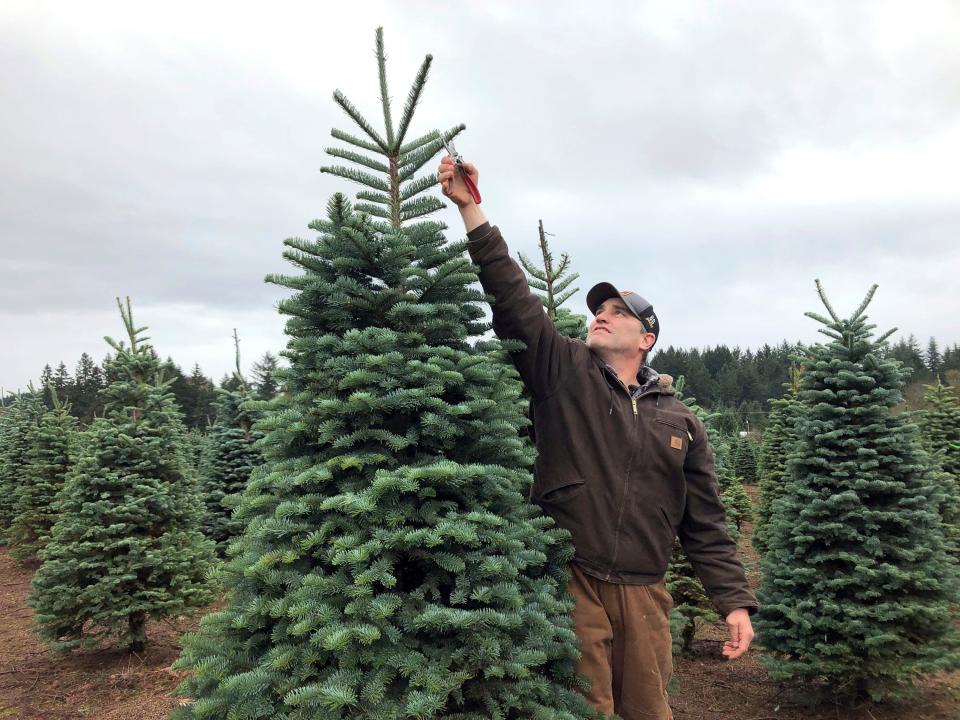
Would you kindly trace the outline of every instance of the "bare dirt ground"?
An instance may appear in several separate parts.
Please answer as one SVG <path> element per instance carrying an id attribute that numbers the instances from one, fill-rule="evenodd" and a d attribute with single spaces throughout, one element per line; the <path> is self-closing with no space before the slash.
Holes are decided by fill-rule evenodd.
<path id="1" fill-rule="evenodd" d="M 26 605 L 33 570 L 15 564 L 5 549 L 0 547 L 0 720 L 78 720 L 83 718 L 101 720 L 162 720 L 176 701 L 172 693 L 182 675 L 171 670 L 169 666 L 179 654 L 181 634 L 197 625 L 196 619 L 150 623 L 148 630 L 150 645 L 142 656 L 113 651 L 83 651 L 65 655 L 46 649 L 31 629 L 33 610 Z"/>
<path id="2" fill-rule="evenodd" d="M 676 720 L 717 720 L 729 718 L 740 720 L 960 720 L 960 671 L 927 679 L 914 698 L 908 701 L 861 704 L 853 707 L 822 698 L 814 705 L 815 689 L 788 690 L 770 679 L 754 651 L 732 662 L 724 661 L 720 654 L 723 641 L 728 638 L 724 623 L 719 623 L 699 629 L 692 656 L 675 658 L 675 679 L 671 694 L 671 704 Z M 752 587 L 756 590 L 760 581 L 760 558 L 751 545 L 753 525 L 747 522 L 742 529 L 740 556 Z M 756 506 L 758 492 L 756 486 L 745 486 Z"/>
<path id="3" fill-rule="evenodd" d="M 0 720 L 163 720 L 176 702 L 172 692 L 183 675 L 169 669 L 179 652 L 181 633 L 196 627 L 196 618 L 149 624 L 150 647 L 142 656 L 110 651 L 83 651 L 64 656 L 46 649 L 31 631 L 32 610 L 25 605 L 33 570 L 16 565 L 0 547 Z M 701 629 L 692 657 L 678 658 L 671 702 L 676 720 L 716 720 L 732 718 L 739 720 L 958 720 L 960 716 L 960 672 L 929 679 L 916 698 L 907 702 L 866 704 L 851 708 L 828 703 L 809 708 L 809 696 L 786 691 L 770 680 L 753 652 L 731 664 L 719 656 L 725 631 L 722 623 Z M 742 556 L 753 583 L 758 582 L 757 557 L 750 546 L 747 526 Z"/>

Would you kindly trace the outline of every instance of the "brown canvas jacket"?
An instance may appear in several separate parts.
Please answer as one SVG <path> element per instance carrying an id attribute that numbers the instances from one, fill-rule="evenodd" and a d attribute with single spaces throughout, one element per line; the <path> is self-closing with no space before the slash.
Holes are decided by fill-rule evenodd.
<path id="1" fill-rule="evenodd" d="M 493 327 L 498 337 L 523 340 L 527 348 L 511 355 L 531 396 L 538 451 L 532 499 L 561 526 L 572 533 L 576 563 L 589 574 L 606 581 L 625 584 L 652 584 L 664 576 L 677 536 L 719 612 L 724 615 L 741 606 L 755 611 L 757 604 L 725 526 L 712 454 L 702 422 L 674 395 L 667 378 L 634 399 L 583 342 L 560 336 L 544 311 L 541 301 L 531 293 L 521 268 L 510 258 L 507 247 L 497 227 L 482 226 L 470 233 L 469 254 L 480 269 L 479 276 L 484 290 L 492 296 Z"/>

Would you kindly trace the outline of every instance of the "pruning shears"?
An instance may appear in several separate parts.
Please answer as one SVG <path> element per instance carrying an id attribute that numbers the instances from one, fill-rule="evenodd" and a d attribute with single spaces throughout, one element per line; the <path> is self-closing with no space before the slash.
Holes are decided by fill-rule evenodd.
<path id="1" fill-rule="evenodd" d="M 442 134 L 438 133 L 444 147 L 453 160 L 475 204 L 481 204 L 481 195 L 474 181 L 466 171 L 463 166 L 463 158 L 456 150 L 452 139 L 446 140 Z"/>

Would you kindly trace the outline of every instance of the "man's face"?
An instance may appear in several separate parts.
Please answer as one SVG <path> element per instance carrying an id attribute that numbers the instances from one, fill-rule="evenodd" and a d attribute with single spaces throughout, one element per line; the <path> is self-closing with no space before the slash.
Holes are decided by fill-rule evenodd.
<path id="1" fill-rule="evenodd" d="M 586 344 L 595 350 L 629 355 L 633 353 L 641 354 L 651 348 L 655 340 L 655 335 L 646 332 L 640 321 L 628 308 L 622 298 L 609 298 L 601 304 L 589 326 Z"/>

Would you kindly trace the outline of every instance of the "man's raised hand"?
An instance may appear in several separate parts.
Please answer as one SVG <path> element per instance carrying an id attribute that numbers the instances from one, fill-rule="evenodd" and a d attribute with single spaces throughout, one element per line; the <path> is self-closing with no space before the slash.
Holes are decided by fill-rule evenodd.
<path id="1" fill-rule="evenodd" d="M 452 158 L 448 155 L 442 159 L 438 171 L 438 180 L 441 186 L 443 194 L 449 198 L 460 208 L 464 208 L 474 203 L 473 199 Z M 463 169 L 471 178 L 479 188 L 479 174 L 475 166 L 469 163 L 463 163 Z"/>

